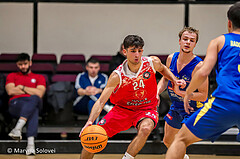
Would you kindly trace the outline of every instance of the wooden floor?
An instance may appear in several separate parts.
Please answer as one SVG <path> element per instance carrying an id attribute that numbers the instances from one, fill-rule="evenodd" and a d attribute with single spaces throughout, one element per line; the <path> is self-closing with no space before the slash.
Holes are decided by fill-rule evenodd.
<path id="1" fill-rule="evenodd" d="M 15 154 L 13 155 L 0 155 L 0 159 L 79 159 L 81 155 L 77 154 L 39 154 L 35 156 L 31 156 L 19 155 Z M 240 159 L 240 156 L 223 156 L 205 155 L 189 155 L 190 159 Z M 122 158 L 122 154 L 98 154 L 94 156 L 94 159 L 120 159 Z M 165 155 L 146 155 L 140 154 L 134 159 L 164 159 Z"/>

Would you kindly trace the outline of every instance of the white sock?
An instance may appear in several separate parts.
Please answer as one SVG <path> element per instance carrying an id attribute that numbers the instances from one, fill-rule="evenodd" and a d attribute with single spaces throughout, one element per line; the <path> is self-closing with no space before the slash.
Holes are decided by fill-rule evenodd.
<path id="1" fill-rule="evenodd" d="M 125 154 L 122 159 L 133 159 L 135 158 L 128 153 L 126 151 Z"/>
<path id="2" fill-rule="evenodd" d="M 189 159 L 189 156 L 186 154 L 185 153 L 184 159 Z"/>
<path id="3" fill-rule="evenodd" d="M 28 142 L 28 145 L 34 145 L 34 136 L 31 136 L 27 138 Z"/>
<path id="4" fill-rule="evenodd" d="M 26 121 L 22 119 L 19 119 L 15 127 L 15 129 L 22 130 L 22 129 L 26 123 Z"/>

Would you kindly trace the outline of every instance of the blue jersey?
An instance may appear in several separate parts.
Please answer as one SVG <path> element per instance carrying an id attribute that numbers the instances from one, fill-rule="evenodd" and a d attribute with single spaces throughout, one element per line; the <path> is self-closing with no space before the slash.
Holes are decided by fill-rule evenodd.
<path id="1" fill-rule="evenodd" d="M 92 84 L 89 78 L 88 72 L 82 72 L 84 73 L 79 73 L 77 77 L 76 76 L 75 86 L 75 90 L 76 92 L 79 88 L 86 89 L 86 87 L 91 86 L 96 86 L 94 87 L 104 89 L 106 86 L 108 80 L 108 76 L 106 74 L 102 73 L 98 73 L 98 76 L 94 82 L 94 84 Z M 76 105 L 83 97 L 84 96 L 80 96 L 76 93 L 77 96 L 75 100 L 73 105 Z M 93 95 L 92 98 L 94 98 L 96 101 L 98 97 L 99 99 L 100 93 L 95 95 L 96 97 L 96 99 Z"/>
<path id="2" fill-rule="evenodd" d="M 227 34 L 224 34 L 225 38 L 225 43 L 223 47 L 218 54 L 218 60 L 216 66 L 216 79 L 218 87 L 217 88 L 213 93 L 212 96 L 240 103 L 240 35 L 238 34 L 231 33 Z"/>
<path id="3" fill-rule="evenodd" d="M 197 64 L 202 60 L 201 58 L 197 56 L 193 59 L 179 72 L 178 73 L 177 66 L 177 61 L 179 54 L 179 52 L 175 52 L 172 58 L 171 64 L 170 65 L 170 69 L 173 74 L 179 79 L 183 79 L 185 80 L 187 84 L 185 88 L 181 89 L 180 87 L 180 90 L 185 91 L 189 84 L 192 78 L 192 73 Z M 172 88 L 172 84 L 169 80 L 167 88 L 169 96 L 172 102 L 171 109 L 180 110 L 184 110 L 184 106 L 183 97 L 180 96 L 175 93 Z M 200 102 L 192 101 L 190 101 L 190 106 L 194 108 L 195 110 L 198 108 L 202 107 L 204 105 Z"/>
<path id="4" fill-rule="evenodd" d="M 106 75 L 102 73 L 98 73 L 98 76 L 96 80 L 95 80 L 93 85 L 92 84 L 89 78 L 88 73 L 89 72 L 85 72 L 78 74 L 78 75 L 75 82 L 75 88 L 77 89 L 81 88 L 86 89 L 86 87 L 90 86 L 94 86 L 97 88 L 101 88 L 101 89 L 105 88 L 105 87 L 107 83 L 108 78 L 107 75 Z"/>

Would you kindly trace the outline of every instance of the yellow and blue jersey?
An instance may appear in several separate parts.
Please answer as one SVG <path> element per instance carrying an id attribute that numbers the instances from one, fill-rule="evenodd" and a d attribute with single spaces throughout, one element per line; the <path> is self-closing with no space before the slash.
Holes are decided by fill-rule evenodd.
<path id="1" fill-rule="evenodd" d="M 182 88 L 179 89 L 185 92 L 192 78 L 192 73 L 197 64 L 202 60 L 201 58 L 197 56 L 188 63 L 182 70 L 178 72 L 177 67 L 177 61 L 179 54 L 179 52 L 175 52 L 172 58 L 172 59 L 169 69 L 170 67 L 171 72 L 179 79 L 184 79 L 186 82 L 186 87 L 182 89 Z M 167 88 L 169 96 L 172 102 L 171 109 L 184 110 L 184 106 L 183 97 L 180 96 L 175 93 L 172 88 L 172 84 L 169 80 Z M 204 105 L 200 102 L 190 100 L 190 106 L 194 108 L 196 110 Z"/>
<path id="2" fill-rule="evenodd" d="M 240 103 L 240 35 L 238 34 L 231 33 L 227 34 L 224 34 L 225 38 L 225 43 L 223 47 L 218 54 L 218 59 L 217 63 L 215 67 L 216 75 L 216 81 L 218 86 L 217 89 L 213 92 L 212 96 L 219 98 L 228 100 Z"/>
<path id="3" fill-rule="evenodd" d="M 188 129 L 196 136 L 202 139 L 209 139 L 214 142 L 222 133 L 234 126 L 240 127 L 240 80 L 240 34 L 228 33 L 230 34 L 224 34 L 225 38 L 225 43 L 223 47 L 219 52 L 216 67 L 215 65 L 216 73 L 217 89 L 213 92 L 212 96 L 204 106 L 192 115 L 185 123 Z"/>

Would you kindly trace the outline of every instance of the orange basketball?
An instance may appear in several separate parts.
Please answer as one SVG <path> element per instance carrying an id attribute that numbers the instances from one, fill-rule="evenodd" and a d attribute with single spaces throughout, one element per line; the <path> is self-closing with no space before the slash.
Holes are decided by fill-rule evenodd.
<path id="1" fill-rule="evenodd" d="M 95 153 L 102 151 L 105 148 L 107 144 L 108 138 L 106 131 L 100 126 L 96 125 L 91 125 L 84 129 L 81 136 L 81 143 L 84 149 L 88 151 L 88 152 Z"/>

